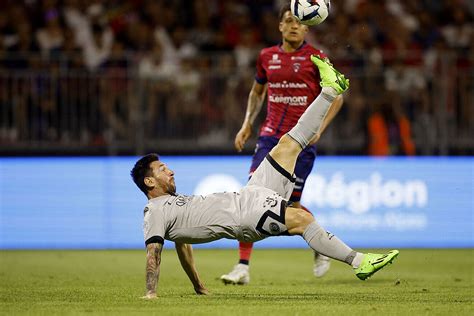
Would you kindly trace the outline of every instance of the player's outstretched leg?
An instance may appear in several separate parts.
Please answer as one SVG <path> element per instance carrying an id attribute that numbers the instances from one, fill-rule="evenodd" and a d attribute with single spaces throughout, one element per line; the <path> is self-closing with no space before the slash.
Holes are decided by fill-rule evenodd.
<path id="1" fill-rule="evenodd" d="M 318 68 L 322 79 L 320 83 L 322 90 L 318 97 L 313 101 L 300 118 L 297 123 L 287 134 L 282 137 L 277 145 L 270 151 L 270 156 L 282 167 L 289 172 L 293 173 L 296 160 L 301 150 L 310 144 L 313 139 L 318 138 L 324 120 L 335 98 L 349 88 L 349 80 L 344 77 L 339 71 L 337 71 L 327 59 L 322 59 L 318 56 L 314 55 L 310 58 Z"/>
<path id="2" fill-rule="evenodd" d="M 321 80 L 320 84 L 322 88 L 321 92 L 318 96 L 306 110 L 300 118 L 295 127 L 287 133 L 304 148 L 309 145 L 314 138 L 319 139 L 323 122 L 332 104 L 336 97 L 346 91 L 349 87 L 349 80 L 344 77 L 341 73 L 334 68 L 327 58 L 323 59 L 316 55 L 312 55 L 311 60 L 319 69 Z"/>
<path id="3" fill-rule="evenodd" d="M 393 250 L 385 254 L 365 254 L 355 251 L 338 238 L 333 234 L 327 231 L 319 225 L 312 215 L 301 209 L 287 207 L 285 214 L 285 224 L 290 235 L 301 235 L 312 249 L 319 253 L 342 262 L 344 262 L 352 266 L 356 275 L 359 279 L 364 280 L 368 278 L 381 269 L 391 263 L 398 255 L 398 250 Z"/>

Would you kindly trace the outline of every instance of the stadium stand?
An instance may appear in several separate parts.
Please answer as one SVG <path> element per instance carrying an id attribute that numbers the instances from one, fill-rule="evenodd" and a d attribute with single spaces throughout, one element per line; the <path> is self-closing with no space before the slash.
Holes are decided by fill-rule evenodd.
<path id="1" fill-rule="evenodd" d="M 233 153 L 233 138 L 239 127 L 254 74 L 255 59 L 260 48 L 275 44 L 279 40 L 277 11 L 283 1 L 153 0 L 104 1 L 84 0 L 7 0 L 0 3 L 0 155 L 77 154 L 140 154 L 150 150 L 178 154 Z M 325 51 L 336 65 L 351 79 L 351 88 L 345 99 L 345 106 L 319 145 L 319 151 L 326 154 L 353 155 L 369 154 L 369 121 L 374 111 L 384 105 L 390 106 L 410 124 L 416 155 L 472 155 L 474 151 L 474 34 L 472 22 L 474 6 L 472 1 L 398 1 L 333 0 L 329 20 L 317 27 L 312 27 L 307 40 Z"/>

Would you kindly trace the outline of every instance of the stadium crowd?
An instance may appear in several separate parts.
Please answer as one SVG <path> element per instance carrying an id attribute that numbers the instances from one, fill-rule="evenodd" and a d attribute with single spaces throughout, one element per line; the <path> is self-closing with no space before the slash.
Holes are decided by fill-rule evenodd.
<path id="1" fill-rule="evenodd" d="M 21 142 L 44 141 L 67 143 L 74 141 L 100 146 L 117 140 L 134 141 L 137 128 L 143 128 L 142 135 L 172 139 L 198 138 L 200 142 L 217 146 L 226 143 L 230 145 L 244 115 L 245 103 L 255 71 L 255 61 L 260 48 L 278 43 L 281 36 L 278 30 L 278 10 L 284 0 L 196 0 L 192 1 L 136 0 L 121 1 L 73 0 L 7 0 L 0 3 L 0 148 Z M 331 59 L 351 80 L 351 88 L 345 99 L 346 103 L 332 128 L 328 132 L 331 143 L 322 141 L 321 147 L 329 153 L 387 155 L 472 154 L 474 129 L 473 89 L 474 39 L 473 22 L 474 2 L 466 0 L 428 0 L 412 1 L 390 0 L 333 0 L 331 13 L 327 22 L 311 28 L 307 40 L 325 51 Z M 453 139 L 459 141 L 459 147 L 451 148 L 447 144 Z"/>

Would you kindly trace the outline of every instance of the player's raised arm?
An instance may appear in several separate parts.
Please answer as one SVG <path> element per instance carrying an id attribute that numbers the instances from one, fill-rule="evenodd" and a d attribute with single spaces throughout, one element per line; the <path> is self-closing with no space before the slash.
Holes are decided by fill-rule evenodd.
<path id="1" fill-rule="evenodd" d="M 243 148 L 246 142 L 252 134 L 252 126 L 257 116 L 261 110 L 265 96 L 266 90 L 266 85 L 259 84 L 258 82 L 254 81 L 252 88 L 249 94 L 245 118 L 241 128 L 237 134 L 234 143 L 235 147 L 238 152 L 242 151 Z"/>
<path id="2" fill-rule="evenodd" d="M 146 247 L 147 252 L 146 259 L 146 295 L 141 298 L 147 299 L 151 299 L 156 298 L 156 289 L 159 278 L 160 270 L 161 259 L 161 255 L 163 244 L 161 243 L 149 243 Z"/>
<path id="3" fill-rule="evenodd" d="M 201 280 L 195 267 L 194 262 L 192 246 L 188 244 L 186 244 L 175 242 L 176 249 L 180 262 L 182 266 L 192 283 L 194 287 L 195 292 L 199 295 L 205 295 L 209 294 L 208 290 L 204 286 Z"/>

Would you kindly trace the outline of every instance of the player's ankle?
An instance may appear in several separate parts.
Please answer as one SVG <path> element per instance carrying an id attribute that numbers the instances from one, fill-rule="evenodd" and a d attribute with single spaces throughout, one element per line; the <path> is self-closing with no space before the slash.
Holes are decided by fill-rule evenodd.
<path id="1" fill-rule="evenodd" d="M 332 87 L 322 87 L 321 93 L 322 92 L 324 94 L 331 96 L 331 97 L 335 98 L 339 95 L 336 90 Z"/>
<path id="2" fill-rule="evenodd" d="M 241 264 L 246 265 L 248 266 L 249 264 L 249 260 L 247 259 L 239 259 L 239 262 L 237 263 Z"/>
<path id="3" fill-rule="evenodd" d="M 354 269 L 357 269 L 360 265 L 362 262 L 364 255 L 363 253 L 357 252 L 357 253 L 352 262 L 351 265 Z"/>

